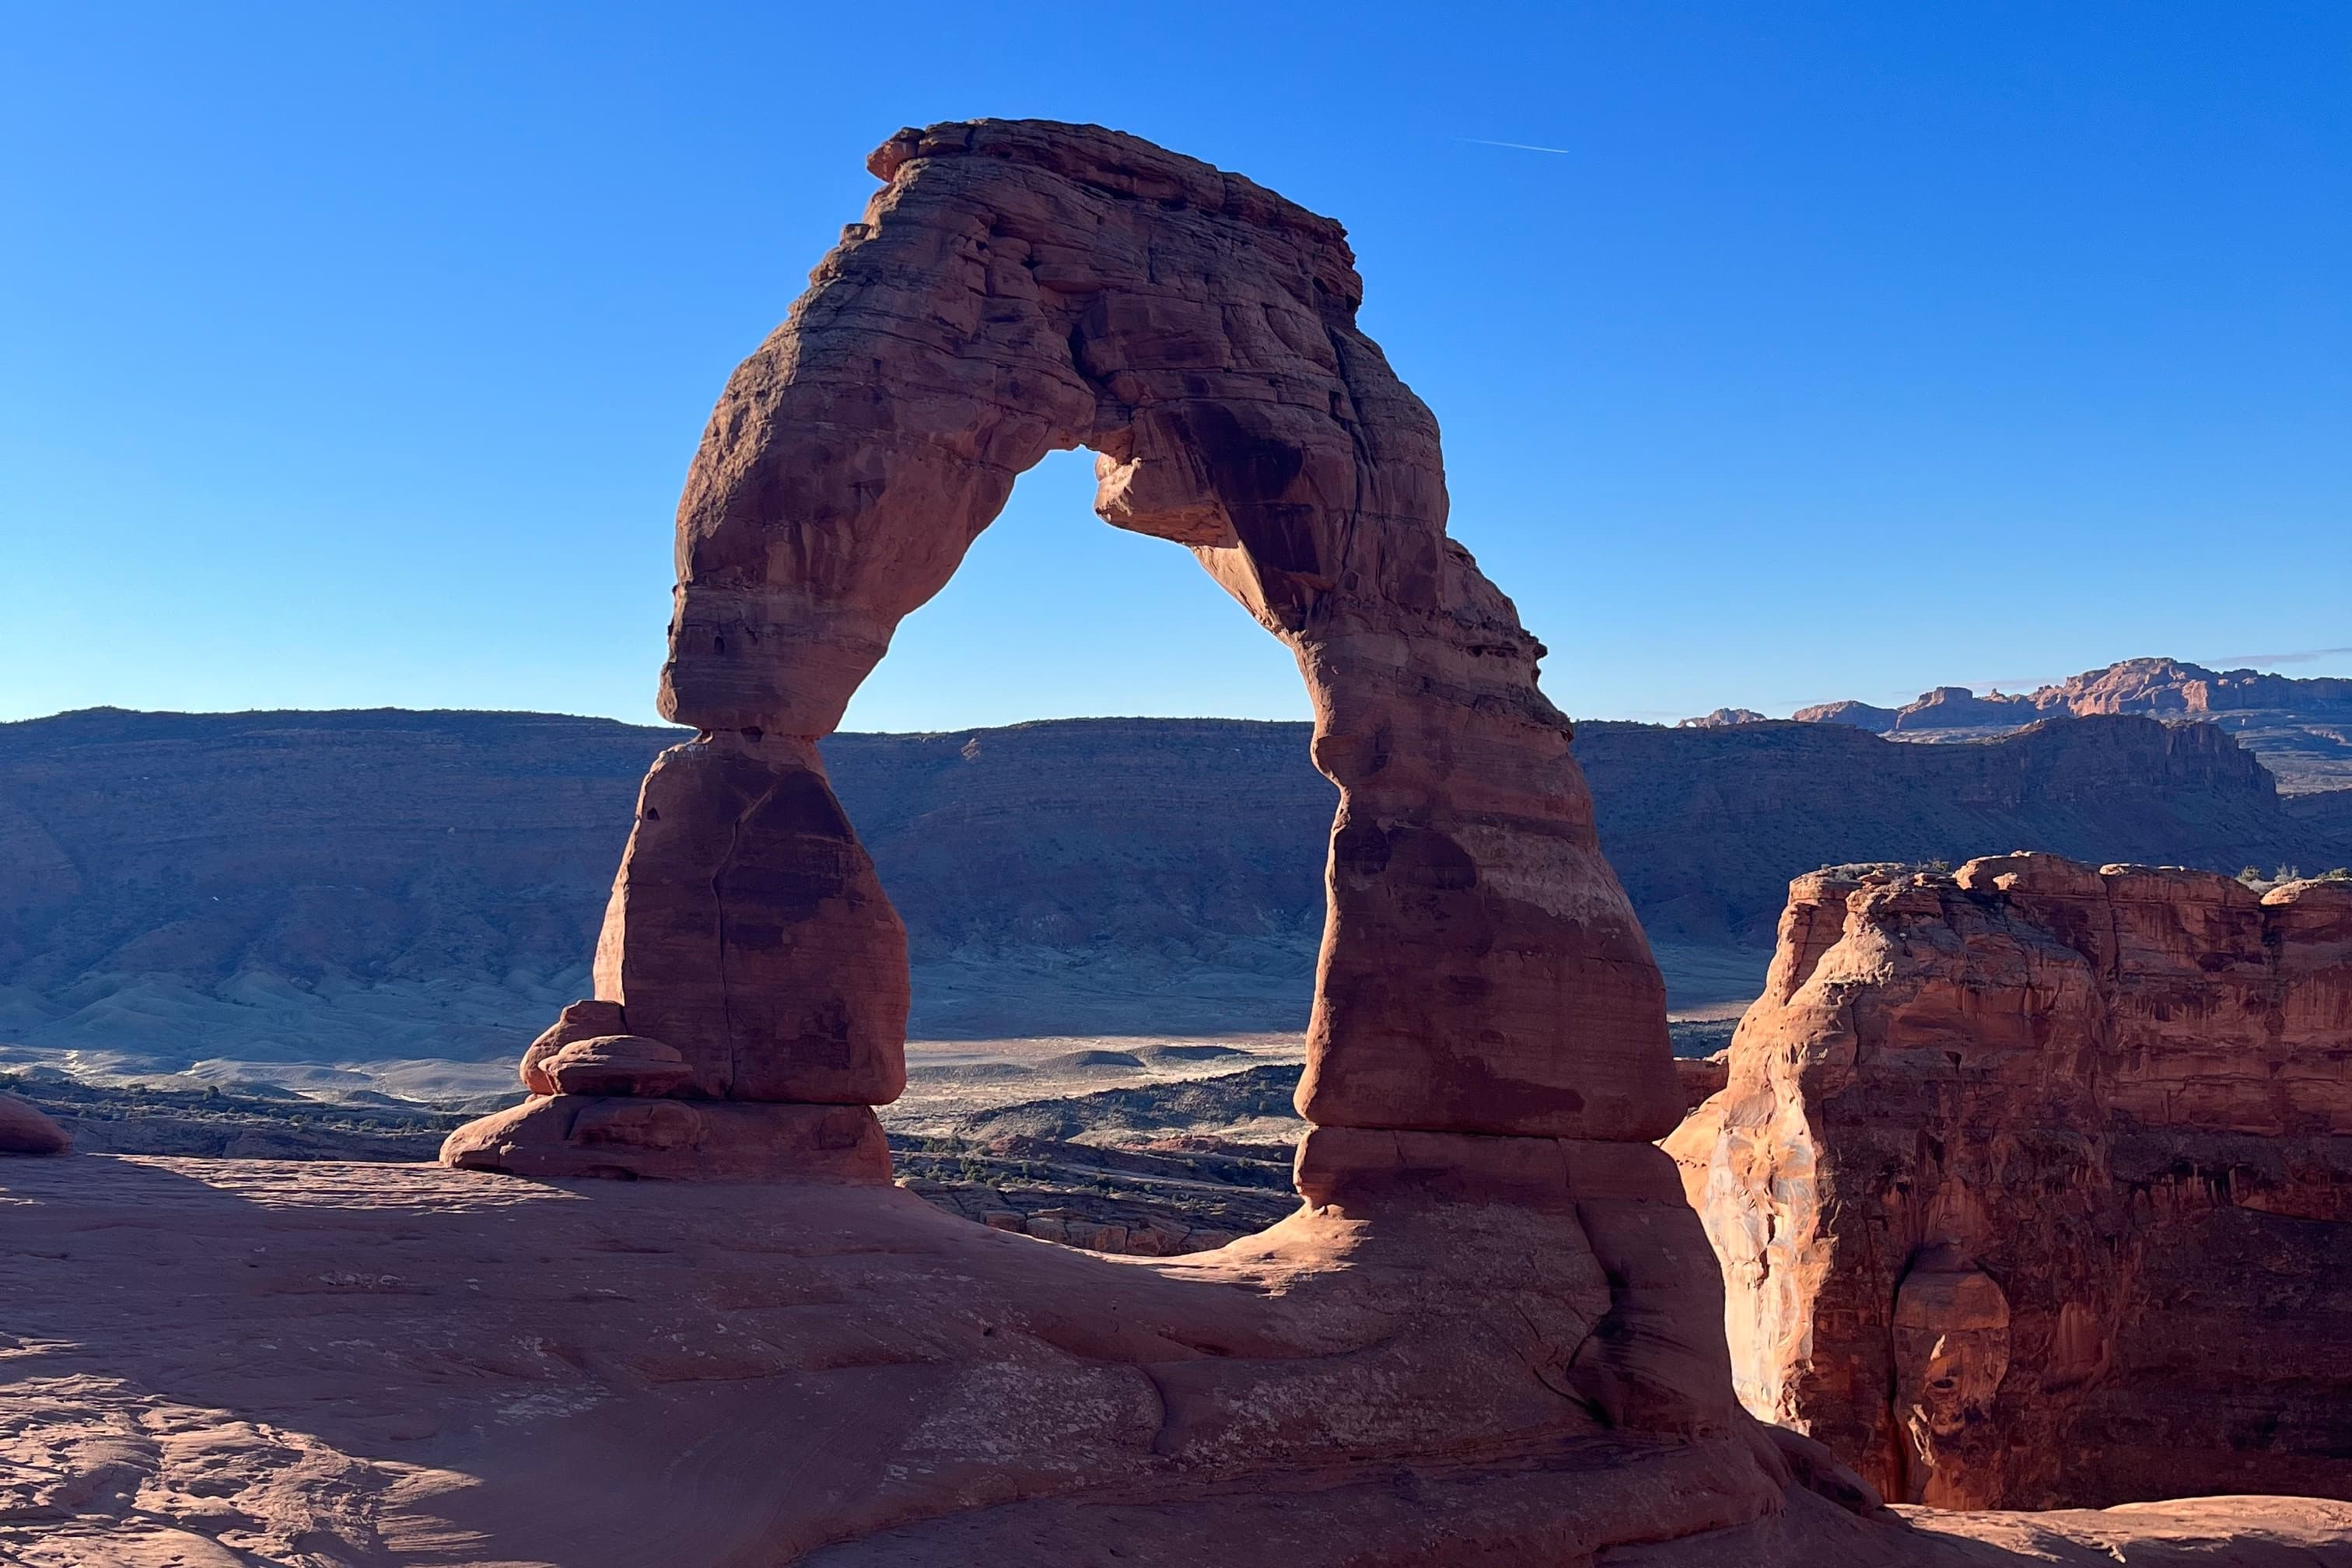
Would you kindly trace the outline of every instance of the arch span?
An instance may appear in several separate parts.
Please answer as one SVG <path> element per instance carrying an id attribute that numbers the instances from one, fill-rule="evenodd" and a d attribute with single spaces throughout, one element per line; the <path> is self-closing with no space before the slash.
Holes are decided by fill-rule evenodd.
<path id="1" fill-rule="evenodd" d="M 908 979 L 903 932 L 825 779 L 817 749 L 905 616 L 941 588 L 1025 469 L 1052 449 L 1092 448 L 1104 521 L 1180 543 L 1297 658 L 1315 711 L 1314 762 L 1341 790 L 1327 869 L 1328 908 L 1299 1109 L 1318 1127 L 1646 1142 L 1678 1119 L 1657 969 L 1599 845 L 1566 721 L 1538 689 L 1538 645 L 1445 527 L 1447 504 L 1436 422 L 1355 323 L 1363 289 L 1341 227 L 1244 179 L 1101 128 L 982 121 L 898 132 L 868 160 L 884 186 L 823 262 L 787 321 L 731 376 L 689 473 L 677 519 L 677 586 L 660 705 L 698 737 L 663 754 L 648 776 L 597 950 L 596 994 L 535 1046 L 525 1077 L 551 1090 L 549 1056 L 588 1032 L 647 1037 L 679 1058 L 659 1094 L 689 1106 L 624 1107 L 607 1156 L 646 1136 L 700 1147 L 691 1103 L 853 1108 L 888 1102 L 901 1089 Z M 777 1146 L 845 1147 L 856 1117 L 797 1110 Z"/>

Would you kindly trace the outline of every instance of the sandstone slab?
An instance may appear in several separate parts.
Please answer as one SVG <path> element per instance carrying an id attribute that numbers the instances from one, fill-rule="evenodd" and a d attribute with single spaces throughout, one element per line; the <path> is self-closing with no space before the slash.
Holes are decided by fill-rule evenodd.
<path id="1" fill-rule="evenodd" d="M 1813 1447 L 1745 1421 L 1678 1436 L 1607 1425 L 1563 1374 L 1583 1325 L 1609 1310 L 1608 1267 L 1559 1215 L 1474 1203 L 1301 1215 L 1221 1252 L 1177 1259 L 1105 1258 L 961 1222 L 890 1188 L 843 1184 L 509 1182 L 436 1167 L 95 1157 L 0 1169 L 0 1299 L 10 1302 L 0 1394 L 0 1555 L 38 1568 L 140 1562 L 609 1568 L 735 1563 L 1229 1563 L 1240 1568 L 1454 1568 L 1465 1563 L 1799 1568 L 2131 1563 L 2135 1568 L 2315 1568 L 2352 1555 L 2352 1508 L 2257 1498 L 2042 1517 L 1880 1510 Z"/>
<path id="2" fill-rule="evenodd" d="M 871 1109 L 860 1106 L 799 1105 L 560 1093 L 530 1100 L 454 1131 L 441 1147 L 441 1161 L 457 1169 L 543 1178 L 608 1176 L 679 1181 L 755 1182 L 789 1179 L 887 1183 L 890 1172 L 887 1144 Z"/>

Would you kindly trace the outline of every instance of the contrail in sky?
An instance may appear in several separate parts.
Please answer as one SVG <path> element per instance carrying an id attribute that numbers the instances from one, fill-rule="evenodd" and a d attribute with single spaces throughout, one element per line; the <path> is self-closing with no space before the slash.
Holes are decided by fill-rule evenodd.
<path id="1" fill-rule="evenodd" d="M 1453 139 L 1463 143 L 1535 152 L 1552 154 L 1573 155 L 1573 150 L 1540 145 L 1476 138 L 1456 137 Z"/>
<path id="2" fill-rule="evenodd" d="M 2305 663 L 2352 653 L 2352 647 L 2333 647 L 2273 653 L 2237 654 L 2224 656 L 2215 662 L 2252 664 Z"/>

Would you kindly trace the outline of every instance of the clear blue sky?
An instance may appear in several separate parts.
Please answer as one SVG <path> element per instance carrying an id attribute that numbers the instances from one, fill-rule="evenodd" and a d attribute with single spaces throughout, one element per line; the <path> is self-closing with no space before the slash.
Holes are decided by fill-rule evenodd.
<path id="1" fill-rule="evenodd" d="M 1444 426 L 1455 530 L 1552 648 L 1546 686 L 1571 714 L 1669 719 L 1718 706 L 1903 698 L 1935 681 L 2026 683 L 2143 652 L 2211 660 L 2334 649 L 2287 672 L 2352 671 L 2352 5 L 1972 3 L 1088 7 L 522 5 L 8 5 L 0 96 L 0 719 L 93 704 L 196 709 L 386 704 L 550 709 L 649 719 L 667 604 L 670 516 L 687 462 L 727 371 L 772 328 L 873 185 L 862 156 L 898 125 L 990 114 L 1098 121 L 1240 171 L 1349 225 L 1370 288 L 1363 321 Z M 1174 548 L 1095 521 L 1082 456 L 1036 470 L 946 594 L 913 619 L 850 715 L 857 728 L 940 728 L 1087 712 L 1302 715 L 1290 661 Z"/>

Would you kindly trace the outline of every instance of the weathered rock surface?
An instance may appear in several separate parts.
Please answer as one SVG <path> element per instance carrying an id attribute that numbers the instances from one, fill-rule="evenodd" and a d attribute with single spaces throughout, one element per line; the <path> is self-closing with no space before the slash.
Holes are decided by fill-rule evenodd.
<path id="1" fill-rule="evenodd" d="M 470 1122 L 449 1134 L 440 1149 L 442 1162 L 459 1169 L 545 1178 L 601 1176 L 697 1181 L 758 1182 L 793 1178 L 882 1184 L 890 1180 L 889 1151 L 880 1124 L 870 1107 L 558 1092 Z"/>
<path id="2" fill-rule="evenodd" d="M 669 1047 L 638 1035 L 604 1035 L 570 1042 L 536 1064 L 555 1094 L 660 1097 L 686 1086 L 692 1071 L 680 1054 Z"/>
<path id="3" fill-rule="evenodd" d="M 66 1130 L 37 1108 L 14 1095 L 0 1093 L 0 1153 L 19 1154 L 58 1154 L 69 1152 L 71 1140 Z"/>
<path id="4" fill-rule="evenodd" d="M 2016 855 L 1971 861 L 1951 874 L 1810 875 L 1793 882 L 1768 987 L 1734 1037 L 1728 1085 L 1667 1139 L 1723 1264 L 1734 1374 L 1748 1408 L 1818 1436 L 1894 1498 L 1969 1508 L 2100 1505 L 2220 1489 L 2352 1496 L 2352 883 L 2302 882 L 2258 894 L 2221 876 Z"/>
<path id="5" fill-rule="evenodd" d="M 1853 1485 L 1820 1449 L 1742 1422 L 1671 1434 L 1607 1426 L 1585 1399 L 1640 1396 L 1644 1357 L 1582 1350 L 1588 1338 L 1638 1346 L 1643 1326 L 1612 1318 L 1607 1251 L 1677 1198 L 1595 1197 L 1590 1247 L 1577 1216 L 1485 1204 L 1306 1213 L 1220 1252 L 1171 1259 L 1106 1258 L 983 1228 L 887 1188 L 817 1184 L 525 1184 L 418 1166 L 127 1159 L 100 1155 L 0 1168 L 0 1556 L 37 1568 L 140 1563 L 632 1568 L 740 1563 L 1280 1563 L 1285 1568 L 1454 1568 L 1465 1563 L 1788 1568 L 2032 1563 L 2144 1568 L 2311 1568 L 2352 1561 L 2352 1507 L 2264 1498 L 2053 1516 L 1854 1513 L 1825 1496 Z M 1712 1384 L 1727 1405 L 1718 1338 Z"/>
<path id="6" fill-rule="evenodd" d="M 1093 448 L 1104 521 L 1179 543 L 1297 658 L 1317 715 L 1311 755 L 1339 792 L 1300 1110 L 1319 1125 L 1642 1142 L 1672 1127 L 1682 1106 L 1668 1058 L 1658 970 L 1600 846 L 1565 720 L 1537 689 L 1539 646 L 1445 529 L 1446 501 L 1435 422 L 1354 324 L 1363 289 L 1340 227 L 1244 180 L 1099 128 L 980 121 L 900 133 L 869 162 L 887 185 L 822 266 L 788 321 L 730 379 L 688 477 L 677 522 L 678 586 L 660 694 L 663 715 L 698 731 L 648 773 L 596 951 L 596 999 L 618 1006 L 625 1029 L 677 1049 L 692 1071 L 683 1094 L 711 1100 L 880 1105 L 900 1092 L 908 997 L 905 933 L 828 782 L 818 747 L 904 617 L 942 587 L 1021 473 L 1054 448 Z M 489 1169 L 517 1142 L 457 1135 L 449 1158 Z"/>

